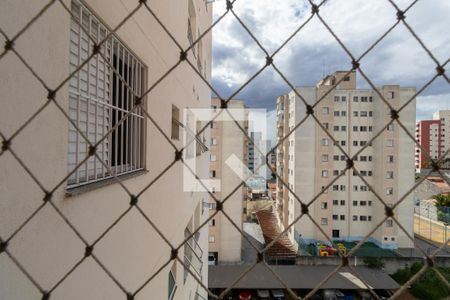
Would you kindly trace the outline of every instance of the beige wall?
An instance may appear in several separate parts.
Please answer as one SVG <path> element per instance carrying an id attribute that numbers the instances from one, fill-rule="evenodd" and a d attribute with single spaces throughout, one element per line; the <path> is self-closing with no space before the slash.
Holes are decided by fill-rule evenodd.
<path id="1" fill-rule="evenodd" d="M 83 255 L 85 246 L 48 204 L 10 241 L 8 249 L 44 290 L 50 289 Z M 167 261 L 171 250 L 134 207 L 95 247 L 94 253 L 128 292 L 133 292 Z M 51 102 L 12 142 L 12 148 L 46 189 L 51 191 L 67 174 L 67 156 L 68 122 Z M 56 1 L 15 43 L 16 49 L 50 88 L 56 87 L 69 73 L 69 45 L 70 17 Z M 206 219 L 206 213 L 195 216 L 195 209 L 206 197 L 205 193 L 191 193 L 182 191 L 182 165 L 178 162 L 140 197 L 139 205 L 174 247 L 184 241 L 184 230 L 191 220 L 197 218 Z M 65 182 L 54 192 L 53 201 L 89 244 L 95 241 L 129 206 L 129 197 L 118 184 L 113 184 L 69 197 L 65 196 Z M 7 138 L 46 101 L 47 92 L 10 51 L 0 62 L 0 90 L 2 95 L 0 115 L 0 129 Z M 118 36 L 148 67 L 146 86 L 150 86 L 164 74 L 179 58 L 179 51 L 148 12 L 142 8 L 118 30 Z M 180 108 L 210 107 L 210 90 L 184 62 L 157 86 L 147 97 L 147 111 L 170 137 L 172 103 Z M 0 158 L 0 190 L 2 197 L 0 212 L 0 237 L 7 237 L 42 203 L 43 193 L 24 171 L 10 153 L 6 152 Z M 87 258 L 52 294 L 52 299 L 122 299 L 126 296 L 91 258 Z M 174 158 L 174 151 L 148 120 L 146 136 L 146 173 L 123 181 L 130 192 L 136 194 L 157 176 Z M 0 299 L 24 299 L 39 298 L 37 291 L 4 253 L 0 257 Z M 187 31 L 188 2 L 170 1 L 151 1 L 150 5 L 183 47 L 188 47 Z M 25 24 L 47 1 L 7 1 L 0 4 L 0 26 L 10 38 L 19 31 Z M 138 1 L 124 0 L 91 0 L 86 2 L 109 27 L 115 27 L 136 5 Z M 169 263 L 138 295 L 138 299 L 167 299 Z M 177 262 L 176 270 L 177 286 L 176 299 L 189 299 L 199 288 L 190 275 L 183 283 L 183 266 Z M 211 22 L 212 8 L 200 0 L 195 0 L 198 29 L 203 32 Z M 207 35 L 202 43 L 205 75 L 210 81 L 211 55 L 211 36 Z M 56 93 L 56 99 L 63 109 L 68 110 L 68 90 L 65 86 Z M 208 161 L 205 154 L 199 158 L 197 170 L 204 179 L 208 176 Z M 207 232 L 205 228 L 201 230 L 199 243 L 207 253 Z M 203 267 L 203 282 L 207 282 L 207 268 Z M 173 140 L 176 146 L 181 147 L 183 142 Z M 189 52 L 189 58 L 195 63 L 193 54 Z M 179 255 L 183 260 L 183 247 Z M 198 291 L 205 296 L 205 291 Z"/>
<path id="2" fill-rule="evenodd" d="M 216 162 L 210 161 L 210 170 L 216 170 L 216 179 L 220 179 L 220 190 L 215 193 L 216 198 L 221 201 L 231 193 L 242 181 L 231 168 L 227 165 L 226 161 L 231 155 L 235 155 L 246 166 L 247 147 L 245 142 L 246 138 L 244 134 L 234 122 L 225 120 L 215 122 L 215 128 L 211 129 L 211 137 L 217 139 L 217 145 L 211 147 L 210 153 L 216 156 Z M 214 242 L 209 242 L 209 252 L 218 252 L 218 263 L 241 262 L 241 253 L 242 239 L 241 234 L 227 218 L 220 212 L 214 217 L 216 226 L 210 226 L 209 237 L 214 236 Z M 237 226 L 242 229 L 244 189 L 243 187 L 235 191 L 226 201 L 222 207 L 225 212 Z M 244 112 L 244 102 L 239 100 L 231 100 L 228 104 L 228 108 L 233 109 L 242 109 Z M 216 98 L 212 98 L 212 105 L 218 107 L 217 112 L 220 112 L 220 100 Z M 246 126 L 246 121 L 238 120 L 238 122 L 245 130 Z M 216 211 L 211 209 L 210 216 Z M 224 110 L 224 118 L 228 119 Z M 208 200 L 212 203 L 214 199 Z M 248 118 L 245 113 L 245 120 Z M 233 116 L 237 118 L 238 114 Z"/>
<path id="3" fill-rule="evenodd" d="M 390 121 L 390 111 L 374 90 L 356 90 L 356 72 L 351 72 L 347 80 L 343 81 L 314 108 L 314 114 L 320 123 L 328 125 L 328 131 L 350 157 L 358 153 L 358 160 L 354 162 L 358 171 L 372 172 L 372 176 L 363 177 L 388 204 L 393 205 L 414 185 L 414 143 L 395 123 L 393 130 L 385 131 L 368 147 L 360 153 L 361 146 L 360 141 L 368 141 Z M 360 240 L 376 226 L 384 217 L 384 207 L 370 191 L 361 191 L 361 186 L 366 184 L 350 170 L 340 177 L 330 186 L 327 193 L 321 194 L 309 208 L 310 214 L 328 236 L 332 237 L 332 230 L 339 230 L 340 239 Z M 293 172 L 286 177 L 300 199 L 308 203 L 321 192 L 322 187 L 329 185 L 335 178 L 334 171 L 340 172 L 346 168 L 346 161 L 340 159 L 343 154 L 333 142 L 312 118 L 308 118 L 289 139 L 291 156 L 287 165 Z M 411 247 L 411 243 L 404 233 L 397 226 L 389 227 L 384 224 L 371 237 L 384 247 Z M 328 76 L 315 87 L 298 88 L 298 92 L 303 96 L 308 103 L 313 104 L 347 73 L 340 71 Z M 384 86 L 379 90 L 395 109 L 399 108 L 414 95 L 414 89 L 395 86 Z M 405 228 L 412 235 L 412 220 L 413 198 L 410 194 L 395 210 L 396 217 Z M 308 218 L 303 217 L 295 226 L 297 232 L 305 239 L 318 239 L 322 240 L 327 239 Z M 290 129 L 298 124 L 306 116 L 305 105 L 292 91 L 289 96 L 295 99 L 290 105 Z M 410 132 L 414 132 L 415 99 L 400 114 L 401 121 Z M 290 195 L 288 218 L 293 219 L 301 214 L 300 204 Z M 387 155 L 394 155 L 394 163 L 387 163 Z M 388 187 L 393 189 L 393 195 L 385 194 Z M 394 99 L 389 99 L 390 91 L 395 93 Z M 393 172 L 393 178 L 387 178 L 387 172 Z M 360 117 L 361 111 L 366 112 L 367 117 Z M 367 102 L 361 102 L 361 97 L 367 97 Z M 328 140 L 328 146 L 323 145 L 323 139 Z M 335 161 L 333 155 L 339 155 L 339 160 Z M 387 144 L 390 140 L 394 141 L 392 147 Z M 334 184 L 338 186 L 339 190 L 333 191 Z M 333 205 L 333 200 L 338 200 L 339 205 Z M 365 216 L 367 221 L 360 220 L 360 216 Z M 339 96 L 340 102 L 334 100 L 335 96 Z M 358 97 L 358 102 L 353 102 L 353 97 Z M 358 131 L 353 131 L 353 126 L 358 126 Z M 360 131 L 361 126 L 365 126 L 366 131 Z M 366 161 L 360 160 L 361 156 L 366 156 Z M 333 126 L 339 126 L 339 130 L 335 131 Z M 338 219 L 333 221 L 333 215 L 337 215 Z M 353 222 L 353 216 L 357 216 L 358 220 Z M 366 201 L 366 205 L 361 206 L 361 201 Z M 357 117 L 353 115 L 355 111 L 359 113 Z M 359 145 L 352 145 L 355 140 Z M 357 205 L 353 205 L 353 201 L 357 201 Z M 344 96 L 346 101 L 341 101 Z M 346 190 L 341 190 L 342 185 Z"/>

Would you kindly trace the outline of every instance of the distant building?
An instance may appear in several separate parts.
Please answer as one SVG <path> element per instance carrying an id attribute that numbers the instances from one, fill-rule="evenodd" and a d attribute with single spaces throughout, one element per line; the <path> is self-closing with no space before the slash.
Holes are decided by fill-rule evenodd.
<path id="1" fill-rule="evenodd" d="M 416 172 L 422 172 L 431 169 L 430 161 L 431 159 L 435 160 L 440 159 L 444 156 L 446 151 L 450 148 L 450 110 L 444 110 L 433 113 L 433 120 L 422 120 L 416 123 L 416 140 L 420 147 L 416 146 L 415 162 Z M 445 163 L 440 167 L 445 168 L 449 168 L 449 163 Z"/>
<path id="2" fill-rule="evenodd" d="M 344 77 L 347 72 L 339 71 L 327 76 L 314 87 L 298 87 L 297 92 L 309 103 L 314 103 L 325 95 L 323 99 L 313 110 L 318 122 L 310 117 L 287 138 L 283 142 L 277 150 L 277 171 L 291 191 L 298 195 L 300 200 L 307 203 L 323 192 L 309 208 L 309 213 L 332 239 L 360 240 L 374 228 L 385 217 L 383 205 L 353 170 L 346 170 L 347 158 L 337 145 L 353 159 L 355 167 L 373 189 L 390 205 L 395 204 L 408 190 L 414 183 L 414 143 L 396 123 L 391 124 L 370 144 L 370 139 L 391 121 L 390 112 L 374 90 L 362 90 L 356 88 L 356 73 L 352 72 Z M 293 91 L 277 98 L 277 131 L 278 142 L 300 122 L 306 117 L 306 106 Z M 412 243 L 402 230 L 391 219 L 387 219 L 380 228 L 372 234 L 370 240 L 384 248 L 413 247 Z M 286 226 L 301 214 L 300 203 L 281 181 L 277 179 L 277 203 L 282 225 Z M 377 89 L 394 108 L 399 108 L 415 94 L 415 88 L 403 88 L 397 85 L 386 85 Z M 291 238 L 295 240 L 300 234 L 304 240 L 327 239 L 308 218 L 301 218 L 289 232 Z M 396 218 L 412 236 L 413 233 L 413 199 L 411 194 L 394 211 Z M 413 133 L 415 124 L 415 100 L 401 111 L 401 122 Z M 336 176 L 340 176 L 329 188 L 325 189 Z M 337 144 L 326 134 L 322 127 L 332 135 Z M 364 145 L 369 145 L 361 153 L 357 153 Z M 335 90 L 330 89 L 340 80 Z"/>
<path id="3" fill-rule="evenodd" d="M 262 132 L 250 132 L 250 136 L 253 143 L 249 141 L 248 144 L 248 155 L 249 157 L 248 162 L 248 166 L 249 170 L 257 176 L 261 176 L 266 179 L 270 179 L 271 175 L 270 170 L 266 164 L 266 154 L 270 149 L 270 140 L 264 140 L 262 136 Z"/>
<path id="4" fill-rule="evenodd" d="M 234 156 L 240 160 L 245 168 L 247 165 L 247 155 L 248 147 L 245 135 L 233 121 L 214 121 L 211 126 L 210 161 L 210 178 L 220 180 L 220 189 L 212 189 L 217 199 L 222 200 L 227 196 L 242 182 L 240 177 L 233 171 L 227 163 L 230 156 Z M 209 256 L 210 262 L 220 263 L 241 262 L 241 254 L 242 240 L 241 235 L 223 214 L 219 213 L 209 222 Z M 224 205 L 224 209 L 229 217 L 242 229 L 242 225 L 245 205 L 245 187 L 242 187 L 231 195 L 226 201 Z M 228 109 L 245 109 L 244 101 L 238 100 L 231 100 L 228 104 Z M 211 105 L 214 110 L 220 108 L 220 100 L 216 98 L 212 98 Z M 213 199 L 209 199 L 210 215 L 215 214 L 215 203 Z M 245 120 L 238 120 L 239 124 L 247 131 L 248 124 L 245 113 Z"/>

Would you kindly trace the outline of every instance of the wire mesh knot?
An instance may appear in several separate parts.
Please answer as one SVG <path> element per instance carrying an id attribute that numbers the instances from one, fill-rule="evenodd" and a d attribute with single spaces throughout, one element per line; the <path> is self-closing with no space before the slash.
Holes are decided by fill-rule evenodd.
<path id="1" fill-rule="evenodd" d="M 89 149 L 88 152 L 89 156 L 91 156 L 95 155 L 97 148 L 95 145 L 91 145 L 90 147 L 89 145 Z"/>
<path id="2" fill-rule="evenodd" d="M 220 108 L 223 109 L 227 109 L 228 107 L 228 102 L 222 99 L 220 101 Z"/>
<path id="3" fill-rule="evenodd" d="M 312 106 L 311 105 L 307 105 L 306 110 L 307 115 L 311 115 L 314 114 L 314 110 Z"/>
<path id="4" fill-rule="evenodd" d="M 134 102 L 135 106 L 138 106 L 142 104 L 142 97 L 135 97 Z"/>
<path id="5" fill-rule="evenodd" d="M 354 166 L 354 162 L 352 158 L 351 160 L 350 158 L 346 160 L 346 169 L 350 169 Z"/>
<path id="6" fill-rule="evenodd" d="M 233 8 L 233 3 L 229 0 L 227 0 L 226 3 L 226 9 L 228 10 L 232 10 Z"/>
<path id="7" fill-rule="evenodd" d="M 396 120 L 399 118 L 399 115 L 397 110 L 391 109 L 390 113 L 391 119 Z"/>
<path id="8" fill-rule="evenodd" d="M 398 9 L 396 16 L 397 16 L 397 20 L 404 20 L 405 18 L 405 13 L 403 11 L 399 10 Z"/>
<path id="9" fill-rule="evenodd" d="M 187 52 L 185 51 L 181 51 L 180 54 L 180 61 L 183 61 L 187 59 Z"/>
<path id="10" fill-rule="evenodd" d="M 182 159 L 182 154 L 183 150 L 178 150 L 176 151 L 175 152 L 175 161 L 178 161 Z"/>
<path id="11" fill-rule="evenodd" d="M 50 292 L 46 291 L 43 291 L 42 294 L 42 298 L 40 299 L 45 300 L 49 300 L 50 298 Z"/>
<path id="12" fill-rule="evenodd" d="M 9 149 L 11 145 L 11 140 L 4 140 L 2 141 L 2 145 L 1 149 L 2 151 L 6 151 L 9 150 Z"/>
<path id="13" fill-rule="evenodd" d="M 85 257 L 89 257 L 92 253 L 94 248 L 91 244 L 91 246 L 86 246 L 85 251 Z"/>
<path id="14" fill-rule="evenodd" d="M 360 66 L 359 62 L 355 60 L 353 60 L 352 63 L 352 70 L 357 70 Z"/>
<path id="15" fill-rule="evenodd" d="M 5 42 L 4 48 L 6 52 L 7 51 L 12 50 L 14 46 L 14 42 L 9 40 L 8 40 L 6 41 Z"/>
<path id="16" fill-rule="evenodd" d="M 267 56 L 266 59 L 266 66 L 268 66 L 272 64 L 273 62 L 273 57 L 269 56 Z"/>
<path id="17" fill-rule="evenodd" d="M 313 14 L 317 14 L 319 12 L 319 8 L 318 5 L 314 4 L 313 4 L 311 8 L 311 13 Z"/>
<path id="18" fill-rule="evenodd" d="M 264 257 L 264 253 L 262 252 L 258 252 L 257 255 L 257 263 L 259 263 L 263 261 Z"/>
<path id="19" fill-rule="evenodd" d="M 431 162 L 430 164 L 432 168 L 432 170 L 437 172 L 438 171 L 440 170 L 440 166 L 438 162 L 436 160 L 432 159 L 431 158 Z"/>
<path id="20" fill-rule="evenodd" d="M 387 217 L 391 217 L 391 219 L 394 215 L 393 209 L 390 207 L 386 205 L 385 208 L 385 214 Z"/>
<path id="21" fill-rule="evenodd" d="M 444 67 L 440 65 L 437 67 L 436 66 L 436 70 L 439 77 L 440 76 L 444 75 L 445 71 Z"/>
<path id="22" fill-rule="evenodd" d="M 99 54 L 101 49 L 101 45 L 97 44 L 94 44 L 92 48 L 93 53 L 94 55 Z"/>
<path id="23" fill-rule="evenodd" d="M 145 4 L 146 4 L 147 0 L 139 0 L 138 2 L 140 5 Z"/>
<path id="24" fill-rule="evenodd" d="M 349 260 L 347 256 L 345 255 L 343 255 L 341 259 L 342 261 L 342 266 L 344 267 L 349 265 Z"/>
<path id="25" fill-rule="evenodd" d="M 43 201 L 46 202 L 50 201 L 53 195 L 52 192 L 46 191 L 44 196 Z"/>
<path id="26" fill-rule="evenodd" d="M 431 257 L 427 256 L 425 259 L 426 263 L 429 267 L 434 267 L 434 261 Z"/>
<path id="27" fill-rule="evenodd" d="M 304 203 L 302 203 L 301 206 L 301 213 L 303 214 L 307 214 L 309 213 L 309 209 L 307 205 Z"/>
<path id="28" fill-rule="evenodd" d="M 8 246 L 8 242 L 6 241 L 2 242 L 0 244 L 0 253 L 2 253 L 6 250 Z"/>
<path id="29" fill-rule="evenodd" d="M 131 195 L 130 200 L 130 206 L 134 206 L 136 205 L 138 201 L 138 197 L 135 195 Z"/>
<path id="30" fill-rule="evenodd" d="M 134 294 L 128 292 L 127 295 L 127 300 L 134 300 Z"/>
<path id="31" fill-rule="evenodd" d="M 48 101 L 49 100 L 55 100 L 56 92 L 55 90 L 50 90 L 49 88 L 47 96 Z"/>
<path id="32" fill-rule="evenodd" d="M 171 251 L 171 257 L 170 255 L 171 260 L 175 260 L 177 258 L 178 254 L 178 249 L 173 248 Z"/>

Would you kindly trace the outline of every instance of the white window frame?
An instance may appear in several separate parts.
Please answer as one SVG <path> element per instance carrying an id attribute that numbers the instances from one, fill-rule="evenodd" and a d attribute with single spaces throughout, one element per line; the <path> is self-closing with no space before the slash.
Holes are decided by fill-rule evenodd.
<path id="1" fill-rule="evenodd" d="M 73 173 L 67 180 L 67 189 L 75 188 L 121 175 L 137 172 L 145 169 L 145 137 L 146 123 L 142 106 L 129 113 L 133 106 L 134 94 L 140 97 L 145 90 L 146 67 L 143 62 L 122 43 L 113 33 L 100 47 L 101 55 L 97 55 L 90 59 L 69 81 L 69 102 L 68 115 L 82 133 L 94 144 L 99 143 L 96 149 L 96 153 L 100 158 L 91 155 L 82 165 L 78 166 L 89 154 L 88 144 L 73 125 L 69 123 L 68 158 L 68 171 Z M 73 0 L 71 6 L 72 17 L 70 36 L 69 70 L 73 73 L 92 53 L 94 43 L 98 43 L 109 34 L 109 29 L 85 6 L 79 0 Z M 128 117 L 110 133 L 109 131 L 128 113 Z"/>

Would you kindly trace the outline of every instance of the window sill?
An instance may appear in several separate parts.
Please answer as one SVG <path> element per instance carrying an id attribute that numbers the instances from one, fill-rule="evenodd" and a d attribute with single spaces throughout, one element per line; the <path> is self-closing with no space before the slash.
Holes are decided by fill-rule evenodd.
<path id="1" fill-rule="evenodd" d="M 68 188 L 66 190 L 65 196 L 67 197 L 71 197 L 75 196 L 95 190 L 99 188 L 111 185 L 117 183 L 117 180 L 114 178 L 107 178 L 107 179 L 95 182 L 80 186 L 76 187 Z M 124 181 L 128 179 L 136 177 L 144 174 L 148 172 L 148 170 L 144 169 L 140 170 L 130 173 L 117 176 L 116 176 L 119 180 Z"/>

